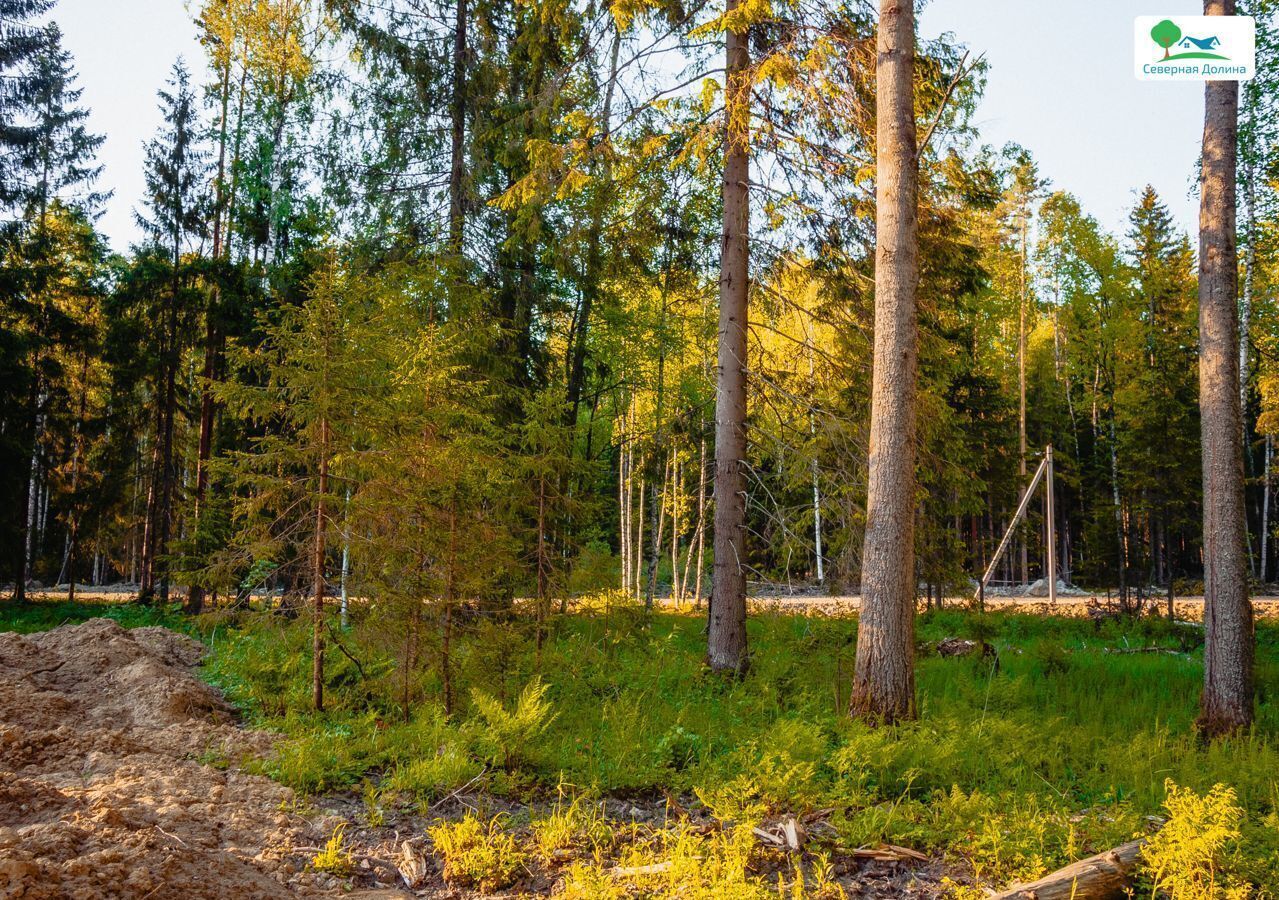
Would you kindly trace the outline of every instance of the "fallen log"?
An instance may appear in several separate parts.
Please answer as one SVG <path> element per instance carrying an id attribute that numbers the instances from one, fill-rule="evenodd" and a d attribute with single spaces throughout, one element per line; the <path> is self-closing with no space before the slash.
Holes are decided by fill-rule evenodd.
<path id="1" fill-rule="evenodd" d="M 991 900 L 1108 900 L 1126 897 L 1145 841 L 1136 840 L 1076 862 L 1031 883 L 1015 885 L 1003 892 L 995 895 Z"/>

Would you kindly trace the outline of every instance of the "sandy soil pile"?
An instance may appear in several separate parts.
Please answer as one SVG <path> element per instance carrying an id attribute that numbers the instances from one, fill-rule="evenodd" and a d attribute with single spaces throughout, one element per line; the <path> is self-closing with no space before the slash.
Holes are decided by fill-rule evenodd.
<path id="1" fill-rule="evenodd" d="M 191 673 L 204 651 L 198 642 L 159 627 L 126 631 L 109 620 L 99 619 L 34 635 L 0 634 L 0 897 L 261 898 L 323 893 L 325 876 L 300 871 L 310 855 L 292 849 L 324 842 L 316 827 L 291 812 L 293 794 L 267 779 L 201 764 L 199 759 L 238 759 L 269 748 L 270 736 L 237 729 L 223 699 Z"/>

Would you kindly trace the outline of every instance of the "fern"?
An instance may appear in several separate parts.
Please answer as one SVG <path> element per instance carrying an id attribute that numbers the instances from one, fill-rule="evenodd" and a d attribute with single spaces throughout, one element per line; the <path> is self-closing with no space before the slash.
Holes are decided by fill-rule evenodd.
<path id="1" fill-rule="evenodd" d="M 491 761 L 499 763 L 509 771 L 526 758 L 527 750 L 550 726 L 556 715 L 552 704 L 547 698 L 548 686 L 535 677 L 521 692 L 513 710 L 508 711 L 497 699 L 477 689 L 472 691 L 472 702 L 487 727 L 482 742 L 488 750 Z"/>
<path id="2" fill-rule="evenodd" d="M 1238 805 L 1234 789 L 1219 783 L 1201 797 L 1189 788 L 1179 787 L 1170 779 L 1165 782 L 1167 793 L 1165 807 L 1169 815 L 1166 823 L 1142 851 L 1151 877 L 1151 897 L 1166 896 L 1173 900 L 1243 900 L 1250 895 L 1248 889 L 1227 871 L 1241 835 L 1240 828 L 1244 813 Z"/>

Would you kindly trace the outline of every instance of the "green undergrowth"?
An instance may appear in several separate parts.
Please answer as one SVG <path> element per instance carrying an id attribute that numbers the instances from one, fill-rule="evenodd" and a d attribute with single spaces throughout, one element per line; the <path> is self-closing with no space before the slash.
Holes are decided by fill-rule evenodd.
<path id="1" fill-rule="evenodd" d="M 374 606 L 339 635 L 348 654 L 330 648 L 327 660 L 327 711 L 310 711 L 310 624 L 264 615 L 206 617 L 194 624 L 212 646 L 205 673 L 257 724 L 285 735 L 277 755 L 253 765 L 304 793 L 361 788 L 376 804 L 413 804 L 424 810 L 462 785 L 513 800 L 544 802 L 570 786 L 574 797 L 691 797 L 723 818 L 763 818 L 829 809 L 829 852 L 889 842 L 944 856 L 985 884 L 1028 878 L 1154 830 L 1179 790 L 1205 798 L 1220 784 L 1240 812 L 1228 835 L 1217 829 L 1208 853 L 1222 892 L 1169 894 L 1208 898 L 1245 884 L 1246 896 L 1271 896 L 1279 877 L 1279 715 L 1269 696 L 1279 677 L 1279 627 L 1263 621 L 1258 627 L 1258 720 L 1252 733 L 1202 746 L 1192 729 L 1202 674 L 1202 629 L 1156 619 L 1103 622 L 1002 613 L 930 612 L 919 617 L 918 722 L 873 729 L 844 715 L 855 645 L 855 620 L 780 614 L 753 615 L 748 626 L 753 660 L 746 678 L 728 681 L 705 670 L 703 621 L 693 614 L 649 613 L 624 605 L 554 618 L 539 654 L 531 622 L 471 617 L 457 625 L 453 643 L 454 713 L 444 714 L 433 646 L 423 638 L 415 669 L 405 678 L 394 641 L 379 630 Z M 944 659 L 929 649 L 948 636 L 988 642 L 997 652 Z M 1167 885 L 1196 885 L 1198 876 L 1169 870 Z M 489 848 L 478 844 L 457 859 L 483 859 Z M 1163 859 L 1193 859 L 1194 853 L 1165 850 Z M 587 867 L 573 876 L 584 885 L 597 875 Z M 513 853 L 537 857 L 537 841 Z M 1182 829 L 1193 844 L 1198 832 L 1193 823 Z"/>
<path id="2" fill-rule="evenodd" d="M 30 633 L 48 630 L 67 624 L 75 624 L 93 618 L 108 618 L 127 628 L 150 626 L 162 626 L 181 631 L 192 631 L 193 623 L 181 615 L 173 605 L 143 605 L 121 602 L 97 602 L 37 601 L 18 604 L 0 600 L 0 631 Z"/>

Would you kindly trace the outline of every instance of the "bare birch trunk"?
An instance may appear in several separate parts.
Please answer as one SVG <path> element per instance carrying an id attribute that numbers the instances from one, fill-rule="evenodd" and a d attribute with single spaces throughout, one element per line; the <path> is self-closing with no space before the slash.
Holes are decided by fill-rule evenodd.
<path id="1" fill-rule="evenodd" d="M 644 558 L 644 501 L 645 479 L 641 473 L 637 494 L 637 506 L 635 512 L 635 524 L 636 528 L 634 546 L 634 563 L 633 590 L 635 599 L 639 600 L 642 583 L 642 573 L 641 569 Z"/>
<path id="2" fill-rule="evenodd" d="M 698 519 L 696 543 L 696 566 L 694 595 L 696 605 L 700 607 L 703 595 L 705 516 L 707 489 L 707 466 L 705 437 L 700 441 L 699 458 Z"/>
<path id="3" fill-rule="evenodd" d="M 630 503 L 629 482 L 627 470 L 628 456 L 628 448 L 625 443 L 625 425 L 619 438 L 618 467 L 619 544 L 621 575 L 621 591 L 629 593 L 630 586 L 630 532 L 629 509 Z"/>
<path id="4" fill-rule="evenodd" d="M 867 519 L 862 562 L 861 607 L 850 712 L 873 721 L 888 722 L 915 717 L 914 630 L 916 592 L 914 565 L 916 334 L 915 296 L 918 278 L 917 203 L 917 137 L 914 110 L 915 26 L 913 4 L 907 0 L 881 0 L 877 44 L 877 223 L 875 314 Z"/>
<path id="5" fill-rule="evenodd" d="M 1235 189 L 1236 177 L 1238 82 L 1216 80 L 1205 85 L 1205 126 L 1203 135 L 1199 257 L 1200 393 L 1204 492 L 1205 626 L 1204 683 L 1198 727 L 1207 736 L 1223 735 L 1248 726 L 1253 719 L 1253 617 L 1248 595 L 1245 536 L 1239 381 Z M 1205 15 L 1234 15 L 1235 0 L 1204 0 Z"/>
<path id="6" fill-rule="evenodd" d="M 679 567 L 680 518 L 680 480 L 681 476 L 678 453 L 672 449 L 672 475 L 669 491 L 669 501 L 671 508 L 671 562 L 672 572 L 671 597 L 677 605 L 681 599 L 681 585 Z"/>

